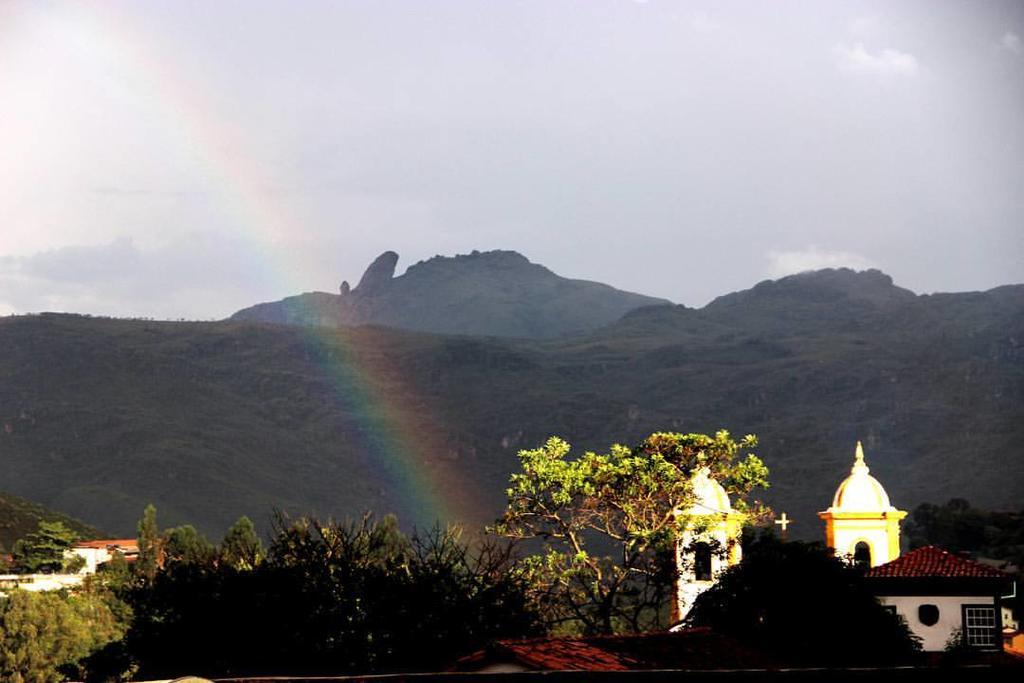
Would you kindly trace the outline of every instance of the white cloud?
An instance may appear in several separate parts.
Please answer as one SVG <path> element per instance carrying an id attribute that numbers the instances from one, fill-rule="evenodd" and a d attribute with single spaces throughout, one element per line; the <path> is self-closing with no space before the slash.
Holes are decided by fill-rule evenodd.
<path id="1" fill-rule="evenodd" d="M 1000 48 L 1014 54 L 1019 55 L 1024 51 L 1024 46 L 1020 37 L 1016 34 L 1012 32 L 1006 32 L 999 41 Z"/>
<path id="2" fill-rule="evenodd" d="M 695 11 L 690 14 L 688 18 L 688 23 L 691 29 L 701 33 L 705 33 L 713 31 L 718 28 L 718 24 L 707 12 L 701 11 Z"/>
<path id="3" fill-rule="evenodd" d="M 875 53 L 869 52 L 861 42 L 850 46 L 844 43 L 838 43 L 833 50 L 834 57 L 839 68 L 846 73 L 867 75 L 871 75 L 885 78 L 903 76 L 911 77 L 916 75 L 919 67 L 917 59 L 911 54 L 888 48 Z"/>
<path id="4" fill-rule="evenodd" d="M 221 317 L 253 301 L 246 292 L 261 287 L 261 272 L 252 265 L 255 260 L 245 244 L 216 236 L 193 233 L 154 249 L 141 249 L 129 238 L 123 237 L 106 244 L 64 247 L 22 256 L 0 256 L 0 314 L 54 311 L 167 318 Z"/>
<path id="5" fill-rule="evenodd" d="M 874 263 L 864 256 L 852 252 L 823 250 L 817 247 L 810 247 L 802 250 L 790 251 L 783 251 L 773 250 L 768 252 L 767 257 L 769 262 L 768 275 L 775 278 L 817 269 L 847 267 L 856 270 L 863 270 L 876 267 Z"/>

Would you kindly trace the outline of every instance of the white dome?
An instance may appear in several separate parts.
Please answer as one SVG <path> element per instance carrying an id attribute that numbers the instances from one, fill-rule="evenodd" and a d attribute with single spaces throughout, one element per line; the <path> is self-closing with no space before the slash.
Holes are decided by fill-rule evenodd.
<path id="1" fill-rule="evenodd" d="M 710 476 L 709 468 L 703 467 L 696 471 L 693 477 L 692 483 L 695 496 L 695 501 L 687 513 L 691 515 L 703 515 L 732 512 L 729 496 L 722 485 Z"/>
<path id="2" fill-rule="evenodd" d="M 893 510 L 888 495 L 880 482 L 869 474 L 869 469 L 865 463 L 862 445 L 858 440 L 856 448 L 855 461 L 850 474 L 839 486 L 835 494 L 831 510 L 841 512 L 881 512 Z"/>

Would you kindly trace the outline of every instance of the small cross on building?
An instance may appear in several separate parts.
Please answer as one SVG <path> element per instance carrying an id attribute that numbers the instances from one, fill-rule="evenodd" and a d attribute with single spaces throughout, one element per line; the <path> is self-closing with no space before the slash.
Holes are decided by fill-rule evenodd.
<path id="1" fill-rule="evenodd" d="M 774 521 L 774 524 L 781 526 L 782 536 L 784 540 L 787 535 L 787 531 L 789 524 L 791 524 L 793 520 L 790 519 L 784 511 L 779 518 Z"/>

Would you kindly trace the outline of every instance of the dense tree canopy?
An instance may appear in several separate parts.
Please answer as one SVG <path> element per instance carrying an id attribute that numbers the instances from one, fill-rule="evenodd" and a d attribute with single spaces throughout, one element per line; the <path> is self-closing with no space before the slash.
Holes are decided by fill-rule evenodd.
<path id="1" fill-rule="evenodd" d="M 100 591 L 87 589 L 69 595 L 62 592 L 29 592 L 16 590 L 0 600 L 0 680 L 10 683 L 50 683 L 65 680 L 67 676 L 80 680 L 81 672 L 80 662 L 91 652 L 121 636 L 124 629 L 124 616 L 111 606 L 112 597 Z"/>
<path id="2" fill-rule="evenodd" d="M 528 560 L 525 567 L 550 624 L 557 629 L 597 633 L 647 630 L 667 624 L 667 607 L 676 570 L 674 551 L 685 529 L 698 523 L 683 513 L 694 501 L 693 478 L 702 467 L 731 494 L 736 510 L 754 513 L 758 509 L 747 502 L 753 488 L 767 486 L 767 469 L 758 457 L 745 451 L 757 445 L 752 434 L 736 441 L 724 429 L 713 436 L 698 434 L 654 433 L 632 449 L 616 444 L 605 454 L 588 452 L 571 459 L 569 443 L 555 437 L 538 449 L 520 451 L 521 471 L 512 475 L 506 512 L 494 530 L 514 539 L 538 539 L 543 542 L 543 553 Z"/>
<path id="3" fill-rule="evenodd" d="M 688 617 L 689 626 L 707 626 L 745 642 L 758 644 L 792 665 L 882 664 L 906 661 L 917 651 L 917 643 L 900 617 L 886 610 L 865 586 L 862 569 L 835 557 L 831 551 L 819 543 L 781 542 L 766 533 L 745 544 L 743 562 L 726 570 L 715 584 L 698 598 Z"/>
<path id="4" fill-rule="evenodd" d="M 36 531 L 15 543 L 12 553 L 12 564 L 14 569 L 21 573 L 39 573 L 74 572 L 81 568 L 83 561 L 81 557 L 68 557 L 68 551 L 79 537 L 77 533 L 65 526 L 62 522 L 41 520 Z"/>
<path id="5" fill-rule="evenodd" d="M 243 516 L 230 527 L 220 545 L 220 561 L 238 570 L 254 569 L 264 558 L 264 550 L 254 525 L 248 517 Z"/>
<path id="6" fill-rule="evenodd" d="M 120 669 L 137 662 L 140 678 L 171 677 L 186 671 L 211 676 L 288 674 L 303 675 L 354 672 L 436 670 L 492 639 L 537 633 L 537 620 L 527 604 L 523 580 L 514 570 L 508 546 L 467 544 L 456 529 L 437 529 L 422 535 L 405 536 L 392 516 L 378 521 L 369 518 L 346 524 L 309 519 L 280 520 L 262 562 L 244 521 L 236 525 L 215 556 L 201 562 L 166 562 L 151 579 L 133 584 L 126 593 L 136 615 L 123 645 L 110 647 L 108 661 L 121 656 Z"/>
<path id="7" fill-rule="evenodd" d="M 184 564 L 189 565 L 199 565 L 212 563 L 216 555 L 216 549 L 210 542 L 191 525 L 182 525 L 165 531 L 162 538 L 163 564 L 168 565 Z"/>
<path id="8" fill-rule="evenodd" d="M 137 539 L 139 552 L 135 568 L 140 576 L 150 579 L 154 577 L 160 562 L 161 552 L 161 542 L 155 507 L 150 503 L 144 510 L 143 515 L 138 524 L 138 532 Z"/>
<path id="9" fill-rule="evenodd" d="M 994 558 L 1006 559 L 1019 566 L 1024 564 L 1024 510 L 1015 512 L 1003 511 L 997 512 L 982 510 L 974 507 L 965 499 L 955 498 L 942 505 L 924 503 L 915 508 L 904 526 L 905 533 L 912 548 L 928 545 L 935 545 L 952 552 L 967 551 Z"/>

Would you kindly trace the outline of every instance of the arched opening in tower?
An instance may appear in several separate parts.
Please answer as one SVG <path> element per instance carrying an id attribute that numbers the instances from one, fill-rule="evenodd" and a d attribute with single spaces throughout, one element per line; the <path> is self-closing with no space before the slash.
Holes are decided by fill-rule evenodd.
<path id="1" fill-rule="evenodd" d="M 712 581 L 712 552 L 711 547 L 708 543 L 700 542 L 694 545 L 694 570 L 695 580 L 700 581 Z"/>
<path id="2" fill-rule="evenodd" d="M 853 557 L 855 565 L 864 569 L 871 568 L 871 549 L 867 542 L 861 541 L 855 545 Z"/>

